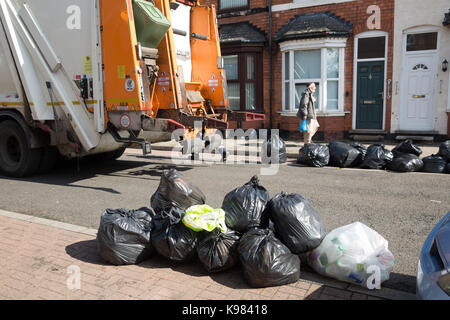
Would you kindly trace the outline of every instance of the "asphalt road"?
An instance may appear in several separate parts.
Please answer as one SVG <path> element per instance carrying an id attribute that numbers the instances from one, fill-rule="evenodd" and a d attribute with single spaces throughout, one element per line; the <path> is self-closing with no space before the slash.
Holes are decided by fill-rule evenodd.
<path id="1" fill-rule="evenodd" d="M 250 180 L 253 175 L 259 175 L 261 184 L 274 196 L 281 191 L 298 193 L 308 198 L 322 219 L 327 231 L 357 221 L 361 222 L 374 229 L 389 241 L 389 248 L 396 258 L 397 263 L 389 280 L 382 286 L 414 293 L 418 259 L 423 242 L 433 227 L 450 209 L 450 176 L 443 174 L 413 173 L 398 173 L 376 170 L 301 167 L 290 162 L 280 165 L 277 175 L 261 175 L 261 168 L 268 166 L 253 164 L 186 164 L 176 166 L 186 178 L 200 188 L 207 197 L 207 204 L 219 208 L 226 193 Z M 169 152 L 155 151 L 152 156 L 144 157 L 134 152 L 127 151 L 119 160 L 107 163 L 99 163 L 92 160 L 83 160 L 60 163 L 52 173 L 23 179 L 13 179 L 0 176 L 0 209 L 46 218 L 93 228 L 98 228 L 101 213 L 107 208 L 137 208 L 150 205 L 150 198 L 158 186 L 161 173 L 174 165 L 171 161 Z"/>

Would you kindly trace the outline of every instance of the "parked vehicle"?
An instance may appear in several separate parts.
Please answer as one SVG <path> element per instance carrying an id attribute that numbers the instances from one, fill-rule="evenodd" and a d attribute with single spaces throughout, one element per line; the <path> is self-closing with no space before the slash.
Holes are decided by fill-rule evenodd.
<path id="1" fill-rule="evenodd" d="M 26 176 L 51 167 L 57 152 L 67 158 L 77 158 L 93 154 L 109 153 L 112 158 L 118 158 L 129 144 L 140 143 L 145 154 L 151 152 L 150 142 L 171 141 L 173 130 L 186 129 L 179 139 L 191 139 L 199 133 L 205 135 L 207 131 L 243 125 L 247 120 L 258 121 L 264 120 L 264 115 L 252 117 L 247 113 L 232 112 L 228 106 L 226 79 L 220 50 L 216 15 L 214 5 L 201 5 L 196 1 L 157 0 L 153 1 L 135 0 L 0 0 L 0 171 L 4 174 L 17 177 Z M 201 127 L 196 129 L 196 123 L 201 123 Z"/>
<path id="2" fill-rule="evenodd" d="M 419 299 L 430 300 L 450 300 L 450 211 L 433 229 L 427 238 L 422 249 L 418 265 L 417 282 L 417 287 L 416 294 Z"/>

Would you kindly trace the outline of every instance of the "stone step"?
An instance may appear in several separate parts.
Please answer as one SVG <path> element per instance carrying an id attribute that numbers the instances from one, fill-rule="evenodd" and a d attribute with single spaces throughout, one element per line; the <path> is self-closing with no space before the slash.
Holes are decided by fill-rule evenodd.
<path id="1" fill-rule="evenodd" d="M 404 140 L 409 139 L 415 141 L 423 141 L 434 142 L 434 137 L 432 136 L 422 136 L 404 135 L 400 135 L 395 137 L 396 140 Z"/>

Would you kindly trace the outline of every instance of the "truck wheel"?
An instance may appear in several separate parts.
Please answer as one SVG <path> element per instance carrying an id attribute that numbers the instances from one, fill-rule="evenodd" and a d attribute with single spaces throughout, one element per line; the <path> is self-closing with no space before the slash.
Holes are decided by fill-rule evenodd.
<path id="1" fill-rule="evenodd" d="M 0 169 L 5 175 L 15 177 L 22 177 L 34 174 L 40 165 L 41 149 L 30 149 L 26 136 L 22 128 L 15 121 L 7 120 L 0 123 Z"/>

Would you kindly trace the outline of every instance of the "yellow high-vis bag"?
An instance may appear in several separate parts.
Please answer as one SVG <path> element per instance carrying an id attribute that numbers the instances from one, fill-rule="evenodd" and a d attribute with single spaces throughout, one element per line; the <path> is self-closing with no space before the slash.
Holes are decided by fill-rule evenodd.
<path id="1" fill-rule="evenodd" d="M 195 205 L 188 208 L 182 220 L 183 224 L 187 227 L 197 232 L 205 230 L 209 232 L 213 231 L 215 228 L 219 228 L 223 232 L 227 232 L 227 228 L 225 222 L 225 212 L 222 208 L 215 209 L 208 205 L 205 204 L 201 205 Z"/>

